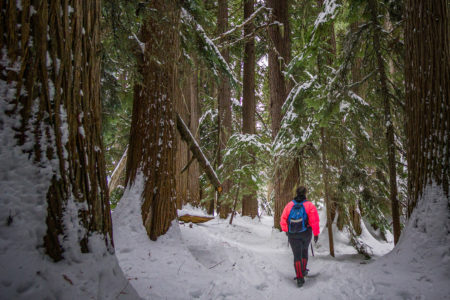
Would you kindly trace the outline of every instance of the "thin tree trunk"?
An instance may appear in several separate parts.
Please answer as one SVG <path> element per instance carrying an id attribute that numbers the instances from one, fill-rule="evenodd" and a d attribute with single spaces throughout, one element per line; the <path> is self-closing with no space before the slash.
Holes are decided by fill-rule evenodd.
<path id="1" fill-rule="evenodd" d="M 355 203 L 351 204 L 349 208 L 350 218 L 351 223 L 354 230 L 357 235 L 359 235 L 362 233 L 361 222 L 361 213 L 359 207 L 359 202 L 356 198 Z M 351 70 L 352 80 L 354 82 L 360 82 L 363 78 L 361 69 L 362 67 L 362 57 L 356 56 L 353 62 Z M 365 97 L 366 83 L 362 86 L 358 85 L 352 87 L 353 92 L 358 95 L 364 99 Z M 351 30 L 354 34 L 358 31 L 359 23 L 358 21 L 351 23 Z M 359 151 L 356 152 L 359 153 Z"/>
<path id="2" fill-rule="evenodd" d="M 381 51 L 380 37 L 381 33 L 381 28 L 378 19 L 378 12 L 376 0 L 368 0 L 372 22 L 374 27 L 373 38 L 373 44 L 377 61 L 378 75 L 379 73 L 381 88 L 381 92 L 383 97 L 384 103 L 385 124 L 387 129 L 386 134 L 388 158 L 390 181 L 389 179 L 390 193 L 390 199 L 392 207 L 394 242 L 396 244 L 400 236 L 401 227 L 400 226 L 400 219 L 399 206 L 397 196 L 396 167 L 395 156 L 395 150 L 394 129 L 392 120 L 389 95 L 386 72 Z"/>
<path id="3" fill-rule="evenodd" d="M 207 204 L 207 210 L 208 214 L 213 215 L 214 215 L 215 211 L 216 196 L 215 194 Z M 213 81 L 211 82 L 210 83 L 211 87 L 211 91 L 212 97 L 215 97 L 217 93 L 217 88 Z M 217 137 L 217 149 L 219 149 L 219 145 L 220 127 L 220 119 L 217 125 L 218 130 Z M 215 153 L 214 158 L 214 168 L 217 169 L 218 165 L 218 154 Z M 221 206 L 217 206 L 216 208 L 216 212 L 219 213 L 218 209 Z"/>
<path id="4" fill-rule="evenodd" d="M 450 168 L 449 169 L 450 113 L 450 65 L 449 10 L 448 1 L 444 0 L 429 1 L 407 0 L 405 4 L 405 47 L 406 51 L 405 64 L 406 109 L 407 119 L 406 133 L 407 137 L 408 181 L 408 215 L 409 217 L 420 199 L 425 187 L 432 182 L 442 187 L 447 197 L 449 196 Z"/>
<path id="5" fill-rule="evenodd" d="M 330 254 L 333 258 L 335 256 L 334 251 L 334 241 L 333 237 L 332 226 L 333 220 L 331 214 L 330 196 L 329 181 L 329 175 L 327 166 L 326 147 L 325 130 L 323 127 L 320 129 L 321 133 L 321 143 L 322 163 L 323 177 L 325 193 L 325 202 L 327 214 L 327 225 L 329 241 L 329 246 Z"/>
<path id="6" fill-rule="evenodd" d="M 255 112 L 256 108 L 255 95 L 255 45 L 254 36 L 245 42 L 244 51 L 243 92 L 242 132 L 245 134 L 255 134 Z M 251 193 L 243 196 L 242 201 L 242 215 L 254 218 L 258 213 L 258 204 L 256 196 L 256 191 L 252 191 Z M 254 11 L 254 0 L 244 0 L 244 19 L 249 18 Z M 249 35 L 254 29 L 253 21 L 244 26 L 244 36 Z M 255 163 L 253 158 L 251 161 L 246 163 Z"/>
<path id="7" fill-rule="evenodd" d="M 144 47 L 136 47 L 136 53 L 138 70 L 142 77 L 141 83 L 136 84 L 134 88 L 134 98 L 127 168 L 127 186 L 131 187 L 135 181 L 137 175 L 141 174 L 144 178 L 144 189 L 142 195 L 142 216 L 143 224 L 150 239 L 155 240 L 169 229 L 172 221 L 176 216 L 176 199 L 174 158 L 176 146 L 174 106 L 176 102 L 177 75 L 178 76 L 177 66 L 179 46 L 179 34 L 178 30 L 180 13 L 178 1 L 173 0 L 158 0 L 147 3 L 149 12 L 157 11 L 159 15 L 150 15 L 144 21 L 139 34 L 139 39 Z"/>
<path id="8" fill-rule="evenodd" d="M 37 1 L 32 8 L 30 1 L 3 1 L 0 5 L 0 49 L 2 49 L 2 60 L 0 64 L 0 79 L 2 88 L 6 85 L 7 91 L 1 89 L 1 96 L 2 107 L 10 107 L 6 113 L 10 117 L 15 117 L 18 122 L 12 130 L 16 131 L 17 146 L 23 148 L 23 152 L 28 153 L 30 161 L 43 171 L 39 176 L 48 176 L 49 186 L 46 195 L 46 202 L 36 203 L 36 211 L 46 203 L 48 217 L 41 219 L 47 225 L 44 243 L 45 252 L 54 260 L 71 259 L 64 256 L 64 246 L 74 242 L 72 251 L 90 252 L 90 238 L 97 233 L 104 237 L 106 247 L 112 250 L 112 229 L 101 134 L 100 69 L 100 1 Z M 0 130 L 5 130 L 10 125 L 2 119 L 0 123 Z"/>
<path id="9" fill-rule="evenodd" d="M 238 186 L 236 192 L 235 198 L 234 200 L 232 213 L 230 219 L 229 224 L 232 225 L 233 220 L 234 216 L 236 213 L 236 209 L 239 197 L 240 187 L 240 177 L 238 181 Z"/>
<path id="10" fill-rule="evenodd" d="M 226 147 L 228 140 L 231 135 L 232 127 L 231 102 L 231 90 L 228 77 L 222 73 L 220 81 L 218 98 L 219 112 L 219 144 L 218 165 L 222 164 L 222 152 Z M 218 34 L 221 34 L 227 31 L 228 25 L 228 0 L 219 0 L 218 3 L 218 19 L 217 17 Z M 218 210 L 221 218 L 226 218 L 230 212 L 230 205 L 226 203 L 220 203 L 220 209 L 218 206 Z M 221 52 L 224 59 L 228 62 L 229 60 L 229 51 L 227 47 L 224 47 Z M 229 180 L 228 181 L 223 182 L 223 193 L 227 194 L 231 188 Z"/>

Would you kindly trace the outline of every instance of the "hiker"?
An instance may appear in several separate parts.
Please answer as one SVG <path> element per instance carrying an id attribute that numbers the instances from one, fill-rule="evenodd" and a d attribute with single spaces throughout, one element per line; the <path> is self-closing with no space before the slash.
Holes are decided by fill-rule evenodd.
<path id="1" fill-rule="evenodd" d="M 285 231 L 294 256 L 294 266 L 296 274 L 296 278 L 298 287 L 302 287 L 305 281 L 304 278 L 308 272 L 307 266 L 308 260 L 308 248 L 311 241 L 312 235 L 314 235 L 314 242 L 317 243 L 319 232 L 320 234 L 319 219 L 317 210 L 315 206 L 312 202 L 308 201 L 306 197 L 307 191 L 306 187 L 301 186 L 296 189 L 296 195 L 293 201 L 290 201 L 285 207 L 281 216 L 280 224 L 282 231 Z"/>

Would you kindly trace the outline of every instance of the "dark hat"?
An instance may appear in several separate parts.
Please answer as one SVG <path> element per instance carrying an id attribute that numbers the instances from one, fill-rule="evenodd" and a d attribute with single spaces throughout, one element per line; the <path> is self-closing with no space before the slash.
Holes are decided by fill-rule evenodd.
<path id="1" fill-rule="evenodd" d="M 300 198 L 304 198 L 302 197 L 306 196 L 307 192 L 307 188 L 303 186 L 299 186 L 296 190 L 296 196 Z"/>

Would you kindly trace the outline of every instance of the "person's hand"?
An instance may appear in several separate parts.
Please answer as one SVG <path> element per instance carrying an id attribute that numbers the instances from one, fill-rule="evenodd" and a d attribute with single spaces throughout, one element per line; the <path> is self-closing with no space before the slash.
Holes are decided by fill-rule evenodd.
<path id="1" fill-rule="evenodd" d="M 318 235 L 316 236 L 314 236 L 314 243 L 317 243 L 318 239 Z"/>

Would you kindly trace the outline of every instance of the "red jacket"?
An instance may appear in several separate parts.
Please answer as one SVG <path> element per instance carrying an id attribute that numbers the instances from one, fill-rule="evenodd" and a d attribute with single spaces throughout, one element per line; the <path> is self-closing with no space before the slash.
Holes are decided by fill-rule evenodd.
<path id="1" fill-rule="evenodd" d="M 312 229 L 313 234 L 314 236 L 318 236 L 320 232 L 319 219 L 318 213 L 316 208 L 314 204 L 311 202 L 307 200 L 303 201 L 303 205 L 308 216 L 308 219 L 309 225 Z M 285 207 L 281 216 L 280 224 L 281 226 L 282 231 L 287 232 L 288 232 L 288 218 L 291 210 L 294 204 L 291 200 Z"/>

